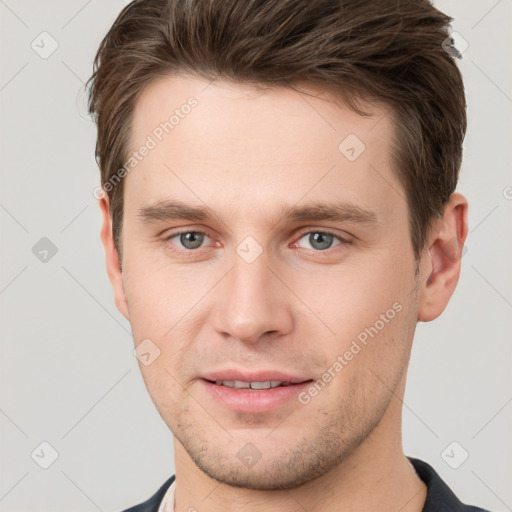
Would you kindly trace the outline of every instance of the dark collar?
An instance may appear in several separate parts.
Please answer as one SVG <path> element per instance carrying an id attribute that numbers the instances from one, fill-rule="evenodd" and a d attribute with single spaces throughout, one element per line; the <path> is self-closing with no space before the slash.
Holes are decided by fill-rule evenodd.
<path id="1" fill-rule="evenodd" d="M 125 510 L 124 512 L 158 512 L 158 509 L 164 497 L 166 492 L 172 483 L 175 479 L 175 474 L 167 480 L 151 498 L 144 502 L 140 504 Z"/>
<path id="2" fill-rule="evenodd" d="M 483 509 L 463 504 L 455 495 L 447 485 L 430 465 L 418 459 L 407 457 L 413 465 L 418 475 L 427 487 L 427 497 L 422 512 L 487 512 Z"/>

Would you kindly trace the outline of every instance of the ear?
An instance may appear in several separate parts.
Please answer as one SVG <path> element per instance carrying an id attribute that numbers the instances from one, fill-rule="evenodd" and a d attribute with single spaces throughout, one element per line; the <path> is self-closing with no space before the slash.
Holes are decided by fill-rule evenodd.
<path id="1" fill-rule="evenodd" d="M 108 196 L 105 194 L 99 201 L 100 208 L 102 215 L 101 238 L 105 251 L 107 272 L 114 292 L 115 302 L 118 310 L 129 320 L 129 314 L 123 284 L 123 279 L 120 264 L 119 255 L 114 243 L 109 202 Z"/>
<path id="2" fill-rule="evenodd" d="M 432 227 L 427 246 L 421 259 L 421 290 L 419 298 L 418 320 L 428 322 L 438 317 L 445 309 L 455 289 L 459 278 L 464 245 L 468 230 L 467 218 L 468 204 L 466 198 L 460 194 L 454 192 L 446 204 L 442 218 L 437 220 Z"/>

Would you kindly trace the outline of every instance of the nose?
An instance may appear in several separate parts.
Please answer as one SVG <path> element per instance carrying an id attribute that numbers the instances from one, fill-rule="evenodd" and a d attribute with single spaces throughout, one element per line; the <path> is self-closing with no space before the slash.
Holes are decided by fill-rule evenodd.
<path id="1" fill-rule="evenodd" d="M 254 344 L 263 339 L 269 340 L 289 333 L 293 327 L 293 320 L 290 293 L 275 275 L 276 271 L 269 268 L 269 262 L 263 254 L 255 261 L 249 264 L 235 253 L 233 267 L 221 285 L 218 291 L 217 303 L 214 314 L 214 328 L 225 337 L 230 337 L 246 344 Z"/>

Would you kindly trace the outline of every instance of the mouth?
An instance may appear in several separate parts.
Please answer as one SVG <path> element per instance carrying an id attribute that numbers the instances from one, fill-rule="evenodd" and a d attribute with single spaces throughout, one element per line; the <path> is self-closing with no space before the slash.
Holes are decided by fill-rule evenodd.
<path id="1" fill-rule="evenodd" d="M 226 380 L 222 380 L 212 381 L 205 379 L 209 382 L 218 386 L 224 386 L 233 389 L 247 389 L 255 391 L 265 390 L 270 389 L 287 386 L 294 386 L 303 382 L 296 383 L 293 383 L 289 381 L 269 380 L 270 381 L 252 381 Z M 310 380 L 304 382 L 310 382 L 311 378 Z"/>
<path id="2" fill-rule="evenodd" d="M 205 392 L 220 406 L 236 412 L 253 414 L 269 412 L 294 403 L 298 406 L 301 406 L 297 398 L 300 392 L 309 387 L 314 380 L 277 373 L 263 373 L 247 376 L 237 372 L 229 372 L 228 376 L 226 373 L 206 376 L 199 380 Z"/>

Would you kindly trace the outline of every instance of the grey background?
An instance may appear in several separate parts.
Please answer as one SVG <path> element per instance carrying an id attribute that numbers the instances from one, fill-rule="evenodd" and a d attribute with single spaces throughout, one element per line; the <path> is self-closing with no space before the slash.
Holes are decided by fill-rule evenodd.
<path id="1" fill-rule="evenodd" d="M 0 106 L 2 185 L 0 189 L 1 248 L 0 298 L 2 323 L 0 403 L 1 454 L 0 511 L 23 512 L 119 510 L 139 502 L 154 492 L 173 472 L 172 437 L 147 395 L 133 351 L 129 325 L 115 308 L 99 239 L 100 215 L 92 190 L 100 183 L 94 156 L 95 126 L 85 114 L 84 82 L 90 75 L 97 45 L 127 1 L 73 0 L 0 0 L 1 31 Z M 470 231 L 459 287 L 445 313 L 436 322 L 418 325 L 404 404 L 404 452 L 430 462 L 463 500 L 496 510 L 512 510 L 512 391 L 510 334 L 512 299 L 511 273 L 512 176 L 510 171 L 512 108 L 511 36 L 512 0 L 442 1 L 434 3 L 456 19 L 452 27 L 469 43 L 461 65 L 466 82 L 470 121 L 459 190 L 470 199 Z M 51 49 L 52 40 L 41 32 L 47 31 L 59 46 L 53 54 L 44 59 L 31 46 L 33 40 L 39 52 Z M 39 465 L 51 462 L 51 449 L 40 443 L 46 440 L 59 454 L 57 460 L 46 470 Z M 54 254 L 42 237 L 47 237 L 58 251 Z M 466 450 L 469 458 L 453 470 L 463 457 Z"/>

